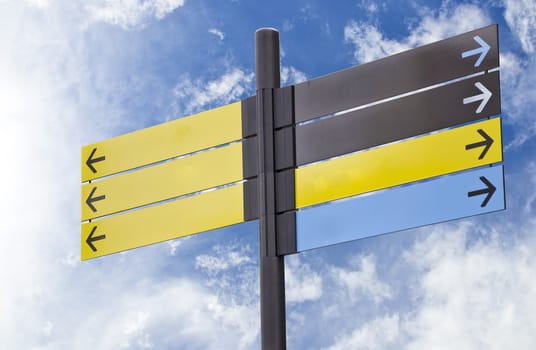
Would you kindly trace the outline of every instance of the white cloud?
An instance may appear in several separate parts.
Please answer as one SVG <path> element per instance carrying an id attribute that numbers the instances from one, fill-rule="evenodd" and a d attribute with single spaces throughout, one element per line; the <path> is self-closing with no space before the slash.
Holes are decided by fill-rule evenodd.
<path id="1" fill-rule="evenodd" d="M 388 285 L 380 280 L 377 274 L 374 256 L 368 255 L 366 256 L 359 256 L 353 257 L 350 264 L 351 269 L 333 268 L 331 272 L 337 284 L 343 287 L 347 294 L 347 298 L 351 303 L 355 303 L 361 295 L 371 299 L 377 304 L 392 297 L 390 289 Z"/>
<path id="2" fill-rule="evenodd" d="M 161 19 L 178 8 L 184 6 L 185 0 L 93 0 L 85 3 L 85 7 L 93 21 L 99 21 L 119 26 L 126 29 L 144 25 L 149 20 L 153 18 Z"/>
<path id="3" fill-rule="evenodd" d="M 2 123 L 0 134 L 0 155 L 4 171 L 0 172 L 2 191 L 0 230 L 2 237 L 0 248 L 0 279 L 2 286 L 0 301 L 0 343 L 4 349 L 82 349 L 159 348 L 192 348 L 214 349 L 254 347 L 258 330 L 257 280 L 250 268 L 245 269 L 243 280 L 233 279 L 232 292 L 240 293 L 229 299 L 230 290 L 213 288 L 204 281 L 180 280 L 161 286 L 157 283 L 162 273 L 160 264 L 168 257 L 168 244 L 142 249 L 136 254 L 123 254 L 81 263 L 79 259 L 80 239 L 79 214 L 80 192 L 80 148 L 83 144 L 105 138 L 117 131 L 117 120 L 126 110 L 118 100 L 116 87 L 126 84 L 114 80 L 112 64 L 122 64 L 121 57 L 112 62 L 99 61 L 102 46 L 109 43 L 106 31 L 118 28 L 102 28 L 97 47 L 91 46 L 92 28 L 86 24 L 93 20 L 85 9 L 70 2 L 33 2 L 29 4 L 22 2 L 0 3 L 0 44 L 3 53 L 0 57 L 0 112 Z M 155 7 L 149 11 L 156 17 L 165 15 L 167 2 L 151 2 Z M 154 276 L 151 280 L 140 280 L 140 276 Z M 117 6 L 106 2 L 98 2 L 103 6 Z M 222 271 L 223 280 L 229 281 L 229 277 Z"/>
<path id="4" fill-rule="evenodd" d="M 298 255 L 294 256 L 290 256 L 285 259 L 285 270 L 286 302 L 291 303 L 299 303 L 316 300 L 322 296 L 323 290 L 323 284 L 322 279 L 318 273 L 312 270 L 308 264 L 302 262 Z"/>
<path id="5" fill-rule="evenodd" d="M 511 223 L 497 224 L 496 228 L 480 227 L 470 221 L 463 221 L 456 224 L 434 226 L 423 240 L 416 241 L 413 246 L 404 253 L 402 260 L 394 260 L 391 264 L 404 265 L 401 281 L 392 281 L 393 285 L 401 283 L 404 288 L 399 292 L 408 296 L 396 302 L 400 304 L 381 317 L 374 316 L 384 308 L 376 308 L 369 320 L 354 327 L 341 328 L 329 349 L 406 349 L 411 350 L 446 349 L 533 349 L 536 345 L 535 331 L 536 317 L 536 305 L 533 301 L 536 297 L 536 258 L 534 254 L 536 247 L 536 220 L 531 219 L 522 224 L 516 225 L 515 232 L 511 232 Z M 352 305 L 347 298 L 338 298 L 344 300 L 329 314 L 344 315 L 355 313 L 368 314 L 361 304 Z M 333 291 L 329 288 L 324 298 L 332 297 Z"/>
<path id="6" fill-rule="evenodd" d="M 524 51 L 528 54 L 534 53 L 536 49 L 536 7 L 533 0 L 504 0 L 505 12 L 505 19 L 512 30 L 517 36 Z"/>
<path id="7" fill-rule="evenodd" d="M 430 12 L 426 14 L 415 28 L 408 28 L 410 35 L 400 41 L 386 38 L 376 26 L 361 22 L 352 21 L 344 28 L 344 35 L 346 42 L 352 43 L 355 47 L 354 57 L 357 62 L 362 63 L 374 60 L 448 37 L 468 31 L 485 25 L 490 22 L 486 14 L 481 8 L 474 5 L 466 4 L 456 6 L 452 9 L 446 5 L 436 12 Z"/>
<path id="8" fill-rule="evenodd" d="M 506 150 L 514 149 L 520 147 L 528 140 L 536 135 L 536 120 L 533 116 L 532 112 L 536 106 L 536 81 L 532 78 L 536 72 L 535 60 L 532 58 L 525 60 L 511 52 L 505 52 L 500 55 L 501 73 L 501 93 L 502 107 L 503 111 L 506 115 L 505 122 L 516 125 L 516 133 L 513 140 L 505 146 Z"/>
<path id="9" fill-rule="evenodd" d="M 25 0 L 28 4 L 29 5 L 35 8 L 41 9 L 45 9 L 49 7 L 50 5 L 50 0 Z"/>
<path id="10" fill-rule="evenodd" d="M 223 41 L 225 37 L 225 35 L 222 31 L 215 28 L 211 29 L 209 29 L 209 33 L 214 35 L 218 37 L 221 41 Z"/>
<path id="11" fill-rule="evenodd" d="M 216 273 L 245 264 L 250 264 L 254 262 L 250 255 L 252 250 L 247 246 L 228 245 L 224 246 L 217 245 L 213 248 L 214 254 L 212 255 L 200 255 L 196 257 L 196 267 L 204 270 L 212 274 Z"/>
<path id="12" fill-rule="evenodd" d="M 1 8 L 0 39 L 3 53 L 0 57 L 0 113 L 2 123 L 0 134 L 0 154 L 3 170 L 0 174 L 0 181 L 3 185 L 2 198 L 0 202 L 2 242 L 0 250 L 0 280 L 3 286 L 0 299 L 0 344 L 6 348 L 30 348 L 56 334 L 59 328 L 57 320 L 44 313 L 51 305 L 58 302 L 58 296 L 65 287 L 62 283 L 64 276 L 72 273 L 72 266 L 60 263 L 76 248 L 78 225 L 78 207 L 72 203 L 79 203 L 79 171 L 76 166 L 79 162 L 80 130 L 86 126 L 85 121 L 75 118 L 81 111 L 75 101 L 66 98 L 67 94 L 77 91 L 86 75 L 85 51 L 70 41 L 69 33 L 57 23 L 58 13 L 52 7 L 45 18 L 40 11 L 27 11 L 26 4 L 15 2 Z"/>
<path id="13" fill-rule="evenodd" d="M 171 240 L 166 242 L 169 248 L 169 253 L 171 256 L 175 256 L 177 252 L 179 246 L 185 242 L 183 241 L 185 241 L 191 238 L 191 236 L 186 236 L 188 237 L 183 237 L 180 239 Z"/>
<path id="14" fill-rule="evenodd" d="M 283 21 L 282 30 L 285 32 L 292 31 L 290 30 L 294 29 L 294 24 L 291 20 L 287 19 L 286 19 Z"/>
<path id="15" fill-rule="evenodd" d="M 379 10 L 379 6 L 383 7 L 387 6 L 383 2 L 380 6 L 377 1 L 365 0 L 361 0 L 358 5 L 359 7 L 363 9 L 370 14 L 376 14 Z"/>
<path id="16" fill-rule="evenodd" d="M 219 78 L 207 81 L 200 79 L 191 80 L 189 76 L 182 76 L 175 86 L 174 93 L 177 99 L 178 113 L 185 115 L 197 112 L 212 106 L 215 107 L 225 105 L 243 98 L 245 93 L 251 91 L 254 74 L 246 72 L 237 68 L 228 71 Z"/>
<path id="17" fill-rule="evenodd" d="M 205 285 L 217 291 L 219 296 L 239 306 L 242 305 L 252 307 L 257 307 L 259 300 L 259 281 L 257 259 L 256 255 L 248 245 L 231 243 L 223 245 L 217 245 L 212 248 L 212 254 L 204 254 L 198 255 L 195 259 L 195 266 L 201 273 L 206 274 Z"/>
<path id="18" fill-rule="evenodd" d="M 408 260 L 420 269 L 422 274 L 413 296 L 418 302 L 417 307 L 404 327 L 410 339 L 406 349 L 507 349 L 532 349 L 536 344 L 534 334 L 536 319 L 536 306 L 532 301 L 536 296 L 536 281 L 533 277 L 536 272 L 536 261 L 533 252 L 535 248 L 534 239 L 522 240 L 517 244 L 504 244 L 493 233 L 490 241 L 479 241 L 468 246 L 467 233 L 478 229 L 468 223 L 459 225 L 456 231 L 439 228 L 425 240 L 416 244 L 414 249 L 407 253 Z M 533 223 L 529 225 L 527 234 L 536 232 L 536 227 Z"/>
<path id="19" fill-rule="evenodd" d="M 281 85 L 285 85 L 296 84 L 304 81 L 308 79 L 307 78 L 306 74 L 292 66 L 286 66 L 282 65 L 281 68 Z"/>
<path id="20" fill-rule="evenodd" d="M 44 326 L 43 329 L 43 334 L 46 336 L 51 336 L 53 332 L 54 327 L 52 322 L 48 321 L 47 321 Z"/>
<path id="21" fill-rule="evenodd" d="M 335 344 L 330 346 L 325 350 L 340 350 L 355 349 L 380 350 L 390 348 L 394 341 L 398 339 L 399 333 L 399 320 L 397 315 L 388 315 L 374 320 L 355 330 L 349 335 L 337 340 Z"/>
<path id="22" fill-rule="evenodd" d="M 536 72 L 534 54 L 536 47 L 536 7 L 529 1 L 505 1 L 505 18 L 511 30 L 517 37 L 526 55 L 517 55 L 511 52 L 501 52 L 501 77 L 503 109 L 507 116 L 504 121 L 519 126 L 514 139 L 504 147 L 507 150 L 519 148 L 536 135 L 536 121 L 532 113 L 536 105 L 536 81 L 532 78 Z"/>
<path id="23" fill-rule="evenodd" d="M 201 287 L 195 282 L 187 279 L 169 280 L 165 285 L 146 280 L 117 299 L 113 308 L 99 308 L 76 322 L 75 341 L 67 348 L 86 349 L 150 349 L 173 348 L 232 349 L 248 349 L 254 346 L 258 332 L 258 310 L 256 306 L 235 304 L 222 298 L 209 289 Z"/>
<path id="24" fill-rule="evenodd" d="M 181 111 L 185 115 L 197 112 L 210 106 L 224 105 L 238 100 L 243 97 L 246 92 L 253 91 L 252 83 L 254 78 L 254 74 L 235 68 L 228 71 L 220 77 L 214 80 L 206 81 L 200 79 L 192 80 L 187 76 L 183 76 L 175 86 L 174 93 Z"/>
<path id="25" fill-rule="evenodd" d="M 528 192 L 526 200 L 523 206 L 524 214 L 530 216 L 536 209 L 536 191 L 533 191 L 529 193 Z M 536 162 L 532 160 L 527 166 L 528 173 L 530 174 L 530 180 L 529 184 L 532 188 L 536 188 Z"/>
<path id="26" fill-rule="evenodd" d="M 399 52 L 407 50 L 411 47 L 406 43 L 402 43 L 392 40 L 384 38 L 382 33 L 375 26 L 365 23 L 352 21 L 346 27 L 345 25 L 344 34 L 345 40 L 355 45 L 354 57 L 356 61 L 362 63 L 367 62 Z"/>

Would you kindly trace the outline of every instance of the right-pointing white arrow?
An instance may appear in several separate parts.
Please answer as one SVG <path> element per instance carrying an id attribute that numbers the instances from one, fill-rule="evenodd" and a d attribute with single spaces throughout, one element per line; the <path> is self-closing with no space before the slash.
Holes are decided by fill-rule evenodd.
<path id="1" fill-rule="evenodd" d="M 481 83 L 476 81 L 475 86 L 482 92 L 481 94 L 469 97 L 463 99 L 463 104 L 468 104 L 480 101 L 482 101 L 476 111 L 477 114 L 482 112 L 485 107 L 490 99 L 492 95 L 491 91 L 490 91 Z"/>
<path id="2" fill-rule="evenodd" d="M 478 48 L 466 51 L 462 53 L 462 59 L 468 57 L 476 55 L 480 55 L 476 62 L 475 61 L 474 67 L 479 67 L 485 57 L 489 51 L 490 50 L 490 46 L 481 38 L 478 36 L 473 37 L 473 39 L 481 46 Z"/>

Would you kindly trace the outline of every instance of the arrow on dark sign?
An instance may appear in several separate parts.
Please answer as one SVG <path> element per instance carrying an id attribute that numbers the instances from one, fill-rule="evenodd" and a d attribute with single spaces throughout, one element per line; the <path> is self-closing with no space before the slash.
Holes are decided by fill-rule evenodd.
<path id="1" fill-rule="evenodd" d="M 482 176 L 481 175 L 480 179 L 487 187 L 483 189 L 468 192 L 468 197 L 478 196 L 481 195 L 485 194 L 487 195 L 483 202 L 481 203 L 481 207 L 485 207 L 495 192 L 496 188 L 486 177 Z"/>
<path id="2" fill-rule="evenodd" d="M 88 206 L 93 212 L 97 212 L 97 208 L 92 204 L 95 202 L 100 201 L 106 199 L 106 195 L 102 195 L 94 197 L 97 187 L 93 187 L 87 199 L 86 198 L 86 203 Z"/>
<path id="3" fill-rule="evenodd" d="M 90 155 L 86 161 L 86 164 L 90 170 L 94 173 L 97 173 L 97 169 L 95 168 L 93 164 L 99 162 L 103 161 L 107 158 L 105 156 L 101 156 L 96 158 L 93 158 L 97 150 L 97 148 L 93 148 L 92 153 L 91 151 Z"/>
<path id="4" fill-rule="evenodd" d="M 94 226 L 91 231 L 89 235 L 86 240 L 87 245 L 91 248 L 93 252 L 96 252 L 97 250 L 93 243 L 100 240 L 104 240 L 106 237 L 106 235 L 93 236 L 97 228 L 97 226 Z"/>
<path id="5" fill-rule="evenodd" d="M 475 148 L 484 147 L 478 159 L 483 159 L 487 153 L 494 141 L 484 130 L 478 128 L 477 132 L 485 139 L 482 141 L 466 145 L 465 148 L 466 150 L 470 150 Z"/>
<path id="6" fill-rule="evenodd" d="M 490 99 L 492 95 L 491 91 L 490 91 L 481 83 L 476 81 L 475 85 L 481 92 L 481 94 L 469 97 L 463 99 L 463 104 L 468 104 L 476 102 L 481 101 L 481 102 L 476 111 L 477 114 L 482 112 L 485 107 Z"/>
<path id="7" fill-rule="evenodd" d="M 477 60 L 474 65 L 474 67 L 479 67 L 482 62 L 489 51 L 490 50 L 490 46 L 479 36 L 474 36 L 473 38 L 480 46 L 478 48 L 466 51 L 462 53 L 462 59 L 468 57 L 479 55 L 478 59 Z"/>

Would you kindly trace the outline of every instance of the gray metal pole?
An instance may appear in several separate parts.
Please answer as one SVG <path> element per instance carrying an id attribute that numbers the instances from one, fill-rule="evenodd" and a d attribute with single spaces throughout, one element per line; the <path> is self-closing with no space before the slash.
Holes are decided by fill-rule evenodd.
<path id="1" fill-rule="evenodd" d="M 263 350 L 286 350 L 285 284 L 284 271 L 284 258 L 276 255 L 276 211 L 274 133 L 274 89 L 280 88 L 280 66 L 279 33 L 274 29 L 264 28 L 256 31 L 255 36 L 257 111 L 257 132 L 259 143 L 259 220 L 260 242 L 260 301 L 261 323 L 261 344 Z"/>

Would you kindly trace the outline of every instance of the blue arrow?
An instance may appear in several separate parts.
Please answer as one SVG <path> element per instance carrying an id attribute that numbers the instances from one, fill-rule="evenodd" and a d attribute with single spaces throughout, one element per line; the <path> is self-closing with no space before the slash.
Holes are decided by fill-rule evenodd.
<path id="1" fill-rule="evenodd" d="M 476 55 L 480 55 L 476 62 L 475 61 L 474 67 L 479 67 L 485 57 L 489 51 L 490 50 L 490 46 L 481 38 L 478 36 L 473 37 L 473 39 L 481 46 L 478 48 L 466 51 L 462 53 L 462 59 L 468 57 Z"/>
<path id="2" fill-rule="evenodd" d="M 490 91 L 481 83 L 476 81 L 475 85 L 481 92 L 481 94 L 469 97 L 463 99 L 463 104 L 468 104 L 480 101 L 479 107 L 477 108 L 476 112 L 477 114 L 481 113 L 489 101 L 492 95 L 491 91 Z"/>

